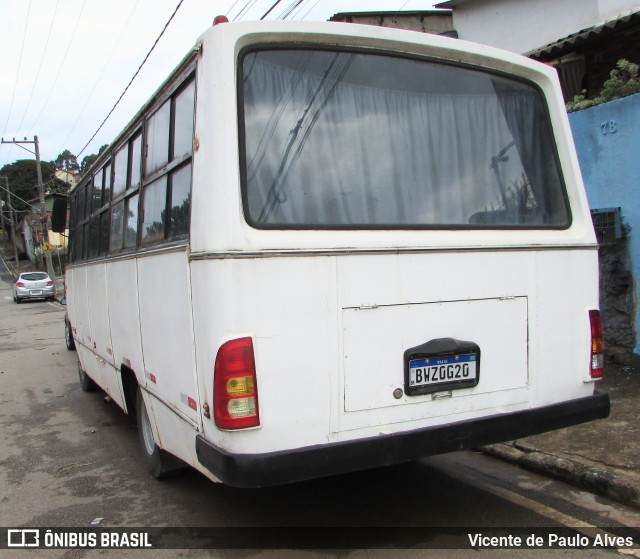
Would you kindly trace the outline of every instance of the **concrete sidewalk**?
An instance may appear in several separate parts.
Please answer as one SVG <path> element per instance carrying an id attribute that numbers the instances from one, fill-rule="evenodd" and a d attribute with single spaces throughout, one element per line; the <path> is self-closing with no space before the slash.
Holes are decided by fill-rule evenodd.
<path id="1" fill-rule="evenodd" d="M 482 449 L 488 453 L 519 465 L 525 468 L 559 478 L 640 510 L 640 367 L 607 363 L 605 367 L 605 378 L 596 385 L 600 391 L 608 392 L 611 402 L 611 413 L 608 418 L 506 443 L 487 446 Z"/>

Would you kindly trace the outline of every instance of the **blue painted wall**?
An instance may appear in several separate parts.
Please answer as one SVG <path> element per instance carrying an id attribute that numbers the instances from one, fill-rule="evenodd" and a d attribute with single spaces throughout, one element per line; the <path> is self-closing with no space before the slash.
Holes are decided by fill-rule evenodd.
<path id="1" fill-rule="evenodd" d="M 640 93 L 632 96 L 580 111 L 568 114 L 584 180 L 590 207 L 595 209 L 621 206 L 623 222 L 631 227 L 629 245 L 632 272 L 635 279 L 636 301 L 638 280 L 640 279 Z M 640 324 L 640 312 L 636 303 L 636 346 L 634 352 L 640 354 L 640 342 L 637 329 Z"/>

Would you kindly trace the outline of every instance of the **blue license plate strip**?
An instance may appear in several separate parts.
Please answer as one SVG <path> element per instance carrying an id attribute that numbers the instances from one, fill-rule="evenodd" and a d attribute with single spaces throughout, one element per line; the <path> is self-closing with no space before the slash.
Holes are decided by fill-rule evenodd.
<path id="1" fill-rule="evenodd" d="M 408 393 L 417 393 L 432 392 L 437 390 L 463 388 L 476 385 L 478 377 L 478 357 L 474 354 L 463 354 L 459 355 L 424 357 L 409 360 Z"/>

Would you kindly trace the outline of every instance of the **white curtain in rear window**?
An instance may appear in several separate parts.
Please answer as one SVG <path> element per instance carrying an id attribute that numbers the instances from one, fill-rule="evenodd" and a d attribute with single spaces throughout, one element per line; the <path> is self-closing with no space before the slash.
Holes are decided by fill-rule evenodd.
<path id="1" fill-rule="evenodd" d="M 258 227 L 365 227 L 564 227 L 569 221 L 549 126 L 540 93 L 533 86 L 475 70 L 423 61 L 359 53 L 276 50 L 247 54 L 243 61 L 246 214 L 249 222 Z"/>

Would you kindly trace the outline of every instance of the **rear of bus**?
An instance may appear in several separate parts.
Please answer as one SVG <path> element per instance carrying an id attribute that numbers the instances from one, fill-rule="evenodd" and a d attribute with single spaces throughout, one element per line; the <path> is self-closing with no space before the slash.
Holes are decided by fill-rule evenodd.
<path id="1" fill-rule="evenodd" d="M 214 478 L 236 486 L 264 486 L 403 462 L 424 456 L 507 440 L 608 416 L 609 397 L 594 390 L 602 372 L 602 334 L 599 320 L 597 246 L 555 70 L 513 54 L 461 41 L 417 33 L 344 24 L 283 23 L 217 25 L 205 35 L 198 72 L 197 152 L 194 156 L 193 204 L 191 247 L 193 314 L 200 396 L 206 414 L 195 444 L 200 468 Z"/>

